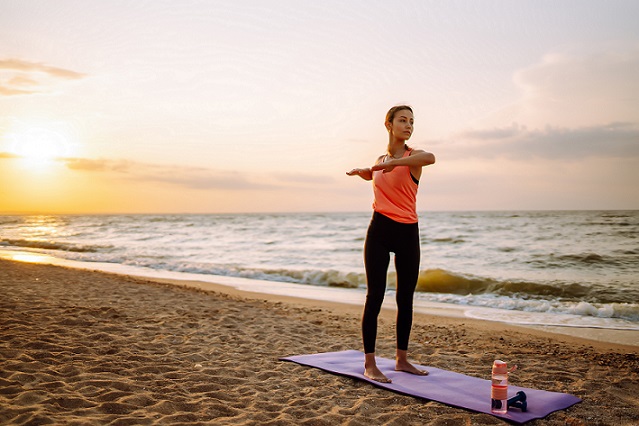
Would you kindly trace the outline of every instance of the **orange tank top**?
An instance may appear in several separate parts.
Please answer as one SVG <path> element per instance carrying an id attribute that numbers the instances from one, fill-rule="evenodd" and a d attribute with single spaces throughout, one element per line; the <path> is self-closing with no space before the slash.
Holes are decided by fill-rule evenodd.
<path id="1" fill-rule="evenodd" d="M 373 183 L 374 197 L 373 210 L 397 222 L 404 223 L 418 223 L 418 216 L 416 210 L 416 198 L 418 187 L 418 182 L 411 174 L 409 166 L 399 166 L 394 168 L 391 172 L 385 173 L 378 171 L 373 172 Z M 410 155 L 411 150 L 407 150 L 402 157 Z"/>

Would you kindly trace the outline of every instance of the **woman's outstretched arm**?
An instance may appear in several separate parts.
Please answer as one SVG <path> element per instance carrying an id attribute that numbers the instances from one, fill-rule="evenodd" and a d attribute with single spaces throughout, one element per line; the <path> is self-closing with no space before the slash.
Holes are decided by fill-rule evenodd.
<path id="1" fill-rule="evenodd" d="M 372 168 L 365 168 L 363 169 L 357 168 L 345 173 L 349 176 L 358 176 L 367 181 L 373 180 L 372 179 L 372 172 L 373 172 Z M 381 155 L 383 156 L 378 157 L 376 161 L 375 166 L 373 166 L 373 168 L 377 166 L 382 161 L 385 156 Z"/>
<path id="2" fill-rule="evenodd" d="M 358 176 L 367 181 L 373 180 L 372 179 L 372 172 L 370 168 L 363 169 L 357 168 L 345 173 L 349 176 Z"/>

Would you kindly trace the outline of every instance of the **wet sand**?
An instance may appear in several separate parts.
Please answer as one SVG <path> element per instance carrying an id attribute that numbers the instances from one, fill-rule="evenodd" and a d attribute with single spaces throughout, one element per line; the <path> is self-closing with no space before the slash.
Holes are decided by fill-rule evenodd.
<path id="1" fill-rule="evenodd" d="M 498 418 L 382 390 L 369 384 L 278 360 L 283 356 L 361 348 L 359 324 L 360 306 L 244 292 L 220 285 L 210 292 L 182 284 L 52 266 L 0 260 L 0 424 L 143 424 L 378 425 L 474 425 L 507 424 Z M 520 367 L 510 380 L 515 385 L 574 394 L 584 401 L 530 425 L 639 425 L 639 347 L 612 343 L 485 321 L 420 314 L 415 316 L 410 352 L 414 362 L 488 379 L 493 359 L 501 358 Z M 387 357 L 394 356 L 394 313 L 388 309 L 381 314 L 377 355 Z"/>

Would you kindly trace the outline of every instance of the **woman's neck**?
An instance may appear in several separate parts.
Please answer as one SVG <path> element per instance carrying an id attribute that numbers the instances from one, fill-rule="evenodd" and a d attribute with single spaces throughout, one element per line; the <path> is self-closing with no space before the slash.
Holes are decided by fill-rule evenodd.
<path id="1" fill-rule="evenodd" d="M 387 151 L 390 156 L 396 158 L 401 158 L 401 157 L 407 149 L 406 145 L 404 140 L 390 140 L 388 145 L 387 147 Z"/>

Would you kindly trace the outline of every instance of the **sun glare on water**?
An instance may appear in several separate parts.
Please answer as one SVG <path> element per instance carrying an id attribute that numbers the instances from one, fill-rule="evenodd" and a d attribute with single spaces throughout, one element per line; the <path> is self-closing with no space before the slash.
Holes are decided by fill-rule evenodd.
<path id="1" fill-rule="evenodd" d="M 35 254 L 15 254 L 10 257 L 10 258 L 17 261 L 28 263 L 46 263 L 48 260 L 48 256 L 41 255 Z"/>

